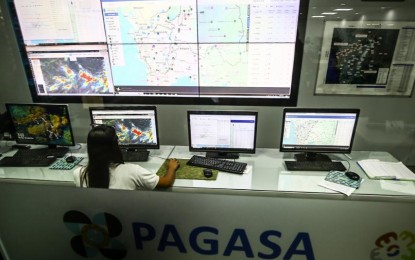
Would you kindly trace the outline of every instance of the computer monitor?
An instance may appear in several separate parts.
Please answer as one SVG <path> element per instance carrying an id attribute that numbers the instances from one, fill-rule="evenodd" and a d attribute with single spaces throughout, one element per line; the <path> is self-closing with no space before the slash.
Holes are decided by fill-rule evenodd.
<path id="1" fill-rule="evenodd" d="M 358 109 L 341 109 L 295 108 L 285 108 L 283 111 L 283 118 L 280 145 L 280 152 L 301 152 L 295 155 L 297 161 L 311 160 L 324 161 L 330 161 L 330 157 L 321 153 L 349 153 L 351 152 L 360 110 Z"/>
<path id="2" fill-rule="evenodd" d="M 7 0 L 13 27 L 33 99 L 37 102 L 82 102 L 84 96 L 100 96 L 104 102 L 130 104 L 135 101 L 144 104 L 164 103 L 169 104 L 273 105 L 294 106 L 297 101 L 309 0 L 189 1 L 91 0 Z"/>
<path id="3" fill-rule="evenodd" d="M 227 158 L 238 158 L 240 153 L 255 153 L 256 147 L 256 138 L 258 113 L 250 111 L 187 111 L 188 127 L 189 151 L 206 152 L 206 157 Z"/>
<path id="4" fill-rule="evenodd" d="M 157 119 L 157 112 L 155 106 L 121 106 L 117 107 L 90 107 L 91 124 L 103 124 L 113 126 L 118 137 L 118 142 L 120 147 L 131 151 L 151 149 L 159 149 L 159 141 Z"/>
<path id="5" fill-rule="evenodd" d="M 49 148 L 55 148 L 58 146 L 74 146 L 75 144 L 70 119 L 67 105 L 61 104 L 13 104 L 9 103 L 5 105 L 12 122 L 16 143 L 21 144 L 25 144 L 48 145 Z"/>

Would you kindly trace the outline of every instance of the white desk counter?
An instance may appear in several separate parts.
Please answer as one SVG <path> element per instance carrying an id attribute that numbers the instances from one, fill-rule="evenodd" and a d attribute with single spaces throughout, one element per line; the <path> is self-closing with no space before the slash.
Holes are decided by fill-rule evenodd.
<path id="1" fill-rule="evenodd" d="M 54 170 L 47 167 L 0 167 L 0 181 L 32 182 L 53 184 L 74 186 L 73 176 L 72 174 L 73 170 Z M 150 150 L 149 160 L 146 162 L 140 162 L 140 165 L 151 171 L 157 171 L 166 158 L 168 158 L 174 147 L 175 146 L 161 146 L 160 149 Z M 69 150 L 71 155 L 84 158 L 79 164 L 79 166 L 86 165 L 88 161 L 86 149 L 86 145 L 80 144 L 76 147 Z M 17 150 L 11 150 L 3 154 L 3 156 L 12 156 Z"/>
<path id="2" fill-rule="evenodd" d="M 143 191 L 137 192 L 121 190 L 74 188 L 71 171 L 50 170 L 46 167 L 0 168 L 0 249 L 7 259 L 75 259 L 102 254 L 96 259 L 109 259 L 102 256 L 116 247 L 127 255 L 116 259 L 169 259 L 174 260 L 207 258 L 236 260 L 248 258 L 263 259 L 334 259 L 338 260 L 361 259 L 390 259 L 391 253 L 400 259 L 415 259 L 415 252 L 411 247 L 415 239 L 413 220 L 415 213 L 415 190 L 413 182 L 370 180 L 356 164 L 356 160 L 375 158 L 388 161 L 396 161 L 390 154 L 383 152 L 355 152 L 351 153 L 350 169 L 365 179 L 360 188 L 349 197 L 318 186 L 328 172 L 290 172 L 285 169 L 283 160 L 292 160 L 293 155 L 280 153 L 277 149 L 258 149 L 255 155 L 241 155 L 239 161 L 248 163 L 248 171 L 242 175 L 220 172 L 216 181 L 176 179 L 173 187 L 165 191 Z M 162 146 L 160 150 L 151 150 L 149 162 L 139 163 L 151 171 L 156 172 L 167 157 L 189 159 L 192 155 L 185 146 Z M 77 156 L 86 156 L 84 146 L 71 152 Z M 344 161 L 347 167 L 346 156 L 333 154 L 331 159 Z M 99 238 L 107 236 L 113 243 L 104 243 Z M 106 231 L 110 226 L 119 231 L 111 234 Z M 101 234 L 87 238 L 88 232 Z M 397 245 L 409 245 L 400 247 L 396 251 Z"/>
<path id="3" fill-rule="evenodd" d="M 258 195 L 278 195 L 287 195 L 292 196 L 307 193 L 307 198 L 311 195 L 316 196 L 331 194 L 340 194 L 317 185 L 327 176 L 327 171 L 287 171 L 284 164 L 284 160 L 293 160 L 293 154 L 287 153 L 280 153 L 278 149 L 260 149 L 256 149 L 256 154 L 252 155 L 246 154 L 240 154 L 238 161 L 248 163 L 248 167 L 247 172 L 242 175 L 220 172 L 216 181 L 190 180 L 177 179 L 172 190 L 181 190 L 178 188 L 201 188 L 211 192 L 234 192 L 248 190 Z M 369 179 L 356 162 L 363 159 L 375 158 L 380 160 L 393 162 L 397 160 L 387 152 L 379 152 L 355 151 L 350 154 L 351 160 L 343 154 L 329 154 L 332 160 L 342 161 L 346 168 L 350 166 L 350 170 L 359 174 L 364 180 L 359 189 L 354 192 L 351 197 L 358 198 L 373 197 L 384 197 L 383 200 L 391 195 L 395 199 L 413 199 L 415 202 L 415 187 L 414 182 L 408 181 L 375 180 Z M 187 146 L 176 146 L 170 157 L 187 159 L 194 155 L 203 155 L 203 153 L 190 153 Z"/>
<path id="4" fill-rule="evenodd" d="M 176 179 L 171 191 L 193 191 L 208 193 L 244 194 L 274 196 L 284 196 L 305 195 L 310 196 L 339 195 L 343 198 L 343 195 L 317 185 L 328 175 L 326 171 L 287 171 L 284 165 L 284 160 L 292 160 L 293 154 L 281 153 L 276 149 L 259 149 L 253 154 L 240 154 L 238 161 L 248 163 L 247 171 L 241 175 L 224 172 L 219 172 L 217 180 L 200 180 Z M 372 198 L 376 197 L 400 199 L 415 199 L 415 186 L 413 181 L 370 180 L 355 162 L 363 159 L 374 158 L 386 161 L 397 161 L 388 152 L 375 152 L 355 151 L 350 154 L 351 160 L 342 154 L 328 154 L 332 159 L 342 161 L 346 168 L 350 166 L 350 170 L 359 174 L 364 180 L 360 188 L 355 191 L 351 197 L 362 199 L 368 196 Z M 53 184 L 73 186 L 72 170 L 52 170 L 47 167 L 2 167 L 0 171 L 0 181 L 25 182 Z M 157 171 L 166 158 L 189 159 L 193 154 L 204 155 L 204 153 L 197 153 L 189 152 L 188 146 L 162 146 L 157 150 L 150 150 L 150 156 L 147 162 L 138 163 L 153 172 Z M 71 149 L 72 155 L 86 157 L 79 165 L 87 165 L 86 146 L 81 144 L 81 148 Z M 16 151 L 11 151 L 3 155 L 11 155 Z"/>

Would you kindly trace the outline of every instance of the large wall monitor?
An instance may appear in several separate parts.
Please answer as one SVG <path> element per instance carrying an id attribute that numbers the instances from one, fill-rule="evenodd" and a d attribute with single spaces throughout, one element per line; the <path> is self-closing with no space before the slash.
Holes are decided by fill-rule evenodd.
<path id="1" fill-rule="evenodd" d="M 91 124 L 103 124 L 113 126 L 118 137 L 118 142 L 120 147 L 132 150 L 139 149 L 159 149 L 159 142 L 157 120 L 157 112 L 155 106 L 122 106 L 118 107 L 90 107 Z"/>
<path id="2" fill-rule="evenodd" d="M 220 0 L 182 0 L 160 1 L 117 0 L 8 0 L 24 62 L 32 95 L 34 101 L 65 102 L 82 102 L 82 96 L 99 96 L 110 103 L 170 103 L 248 105 L 296 105 L 297 99 L 308 0 Z"/>
<path id="3" fill-rule="evenodd" d="M 251 111 L 187 111 L 188 125 L 189 151 L 207 152 L 206 157 L 227 158 L 238 158 L 238 153 L 255 153 L 256 147 L 256 140 L 258 113 Z"/>
<path id="4" fill-rule="evenodd" d="M 13 124 L 16 142 L 20 144 L 28 144 L 47 145 L 52 148 L 59 146 L 74 146 L 75 144 L 67 105 L 53 104 L 6 104 L 6 107 Z"/>
<path id="5" fill-rule="evenodd" d="M 298 161 L 303 160 L 321 160 L 326 161 L 330 159 L 322 153 L 349 153 L 351 152 L 358 119 L 360 111 L 359 109 L 327 109 L 305 108 L 285 108 L 283 112 L 283 118 L 280 145 L 280 151 L 285 152 L 301 152 L 295 156 Z"/>

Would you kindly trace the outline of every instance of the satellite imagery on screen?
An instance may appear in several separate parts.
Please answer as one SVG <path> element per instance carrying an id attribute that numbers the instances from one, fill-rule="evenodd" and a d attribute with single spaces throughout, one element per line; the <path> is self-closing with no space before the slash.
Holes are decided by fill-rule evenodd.
<path id="1" fill-rule="evenodd" d="M 14 121 L 17 138 L 26 142 L 62 145 L 67 145 L 72 143 L 70 124 L 67 114 L 59 108 L 55 108 L 49 107 L 47 110 L 45 107 L 33 105 L 34 106 L 10 106 L 9 110 L 12 116 L 12 120 Z"/>
<path id="2" fill-rule="evenodd" d="M 108 125 L 113 126 L 117 133 L 119 144 L 125 145 L 130 144 L 157 144 L 153 135 L 154 130 L 152 129 L 151 119 L 102 119 L 102 123 Z"/>

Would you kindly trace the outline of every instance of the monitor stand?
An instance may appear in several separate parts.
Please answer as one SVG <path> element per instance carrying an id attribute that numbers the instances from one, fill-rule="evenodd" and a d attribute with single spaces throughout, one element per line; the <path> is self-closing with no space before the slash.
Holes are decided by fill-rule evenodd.
<path id="1" fill-rule="evenodd" d="M 295 153 L 295 157 L 296 161 L 329 161 L 330 163 L 331 159 L 327 155 L 319 153 L 309 152 L 304 152 L 306 153 L 296 154 Z"/>
<path id="2" fill-rule="evenodd" d="M 49 151 L 50 153 L 59 158 L 64 157 L 67 152 L 69 152 L 69 147 L 64 146 L 66 147 L 58 146 L 53 144 L 49 144 L 47 148 L 42 148 Z"/>
<path id="3" fill-rule="evenodd" d="M 229 159 L 237 159 L 239 158 L 239 154 L 238 153 L 224 152 L 206 152 L 206 157 L 208 158 L 212 158 Z"/>
<path id="4" fill-rule="evenodd" d="M 121 148 L 122 155 L 124 160 L 124 162 L 139 162 L 148 161 L 149 154 L 150 152 L 149 151 L 145 149 L 131 148 Z"/>

